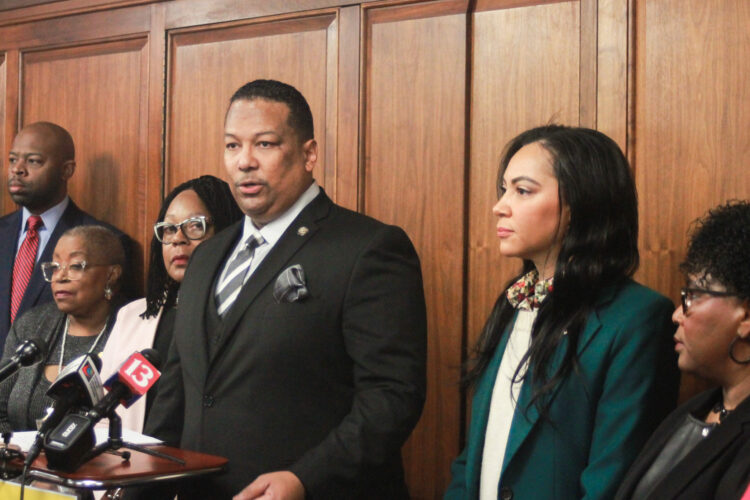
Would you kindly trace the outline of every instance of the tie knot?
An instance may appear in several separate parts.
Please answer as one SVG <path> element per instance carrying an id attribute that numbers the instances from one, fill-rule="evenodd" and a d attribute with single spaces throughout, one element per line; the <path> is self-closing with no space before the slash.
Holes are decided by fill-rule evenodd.
<path id="1" fill-rule="evenodd" d="M 41 217 L 36 215 L 32 215 L 28 218 L 27 222 L 27 226 L 28 230 L 35 231 L 42 227 L 43 223 Z"/>
<path id="2" fill-rule="evenodd" d="M 261 245 L 265 243 L 265 239 L 259 234 L 252 234 L 245 242 L 245 248 L 248 250 L 253 250 Z"/>

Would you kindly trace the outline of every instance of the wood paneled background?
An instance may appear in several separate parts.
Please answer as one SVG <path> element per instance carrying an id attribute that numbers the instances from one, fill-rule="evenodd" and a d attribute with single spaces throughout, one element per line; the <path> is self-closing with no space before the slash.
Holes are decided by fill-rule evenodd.
<path id="1" fill-rule="evenodd" d="M 52 120 L 71 130 L 77 145 L 78 167 L 71 184 L 71 195 L 84 209 L 124 229 L 146 249 L 162 196 L 178 183 L 206 172 L 224 176 L 221 160 L 222 122 L 228 98 L 239 85 L 256 78 L 277 78 L 296 85 L 310 101 L 322 154 L 316 178 L 338 203 L 406 228 L 422 258 L 429 317 L 429 393 L 422 421 L 404 449 L 408 478 L 414 498 L 438 498 L 449 480 L 449 465 L 462 446 L 466 408 L 458 383 L 460 367 L 503 283 L 518 269 L 518 262 L 500 258 L 490 209 L 495 200 L 495 173 L 502 146 L 521 130 L 551 121 L 597 128 L 614 137 L 631 159 L 639 190 L 642 266 L 636 278 L 676 300 L 682 279 L 677 270 L 690 221 L 710 207 L 729 199 L 750 197 L 747 159 L 750 155 L 750 29 L 750 3 L 745 0 L 439 0 L 435 1 L 247 0 L 59 0 L 55 2 L 0 0 L 0 148 L 5 159 L 16 130 L 35 120 Z M 1 213 L 15 209 L 4 187 L 0 193 Z M 702 386 L 697 380 L 683 381 L 683 398 Z"/>

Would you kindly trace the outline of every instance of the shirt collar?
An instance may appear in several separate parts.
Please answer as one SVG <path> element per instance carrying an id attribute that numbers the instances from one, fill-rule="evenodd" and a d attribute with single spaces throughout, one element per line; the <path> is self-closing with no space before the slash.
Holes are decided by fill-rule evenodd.
<path id="1" fill-rule="evenodd" d="M 246 215 L 244 219 L 242 241 L 247 241 L 248 237 L 255 234 L 257 238 L 258 233 L 262 236 L 265 243 L 273 247 L 287 229 L 302 211 L 320 192 L 320 188 L 314 181 L 301 196 L 296 200 L 294 204 L 278 217 L 265 225 L 261 229 L 256 228 L 249 216 Z"/>
<path id="2" fill-rule="evenodd" d="M 43 224 L 43 228 L 46 230 L 51 231 L 55 228 L 69 204 L 70 200 L 71 199 L 66 195 L 62 201 L 40 214 Z M 26 226 L 28 218 L 32 215 L 26 207 L 22 207 L 21 233 L 26 232 Z"/>

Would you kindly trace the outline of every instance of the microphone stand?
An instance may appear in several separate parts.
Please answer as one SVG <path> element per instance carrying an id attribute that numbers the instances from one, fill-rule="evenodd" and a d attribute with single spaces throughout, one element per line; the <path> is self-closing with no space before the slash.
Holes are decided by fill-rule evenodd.
<path id="1" fill-rule="evenodd" d="M 109 420 L 109 433 L 107 442 L 102 443 L 94 447 L 84 458 L 82 464 L 105 452 L 109 452 L 121 456 L 124 462 L 129 461 L 131 454 L 129 451 L 118 451 L 122 448 L 125 448 L 172 461 L 181 465 L 185 465 L 185 461 L 162 452 L 157 451 L 144 446 L 123 441 L 121 419 L 113 409 L 107 416 Z"/>
<path id="2" fill-rule="evenodd" d="M 21 469 L 16 465 L 12 464 L 11 462 L 23 459 L 23 454 L 18 450 L 8 447 L 13 433 L 7 432 L 2 434 L 3 443 L 0 447 L 0 479 L 6 480 L 15 478 L 22 473 Z"/>
<path id="3" fill-rule="evenodd" d="M 16 373 L 21 366 L 21 363 L 13 359 L 11 359 L 8 363 L 0 367 L 0 382 L 4 381 L 12 375 Z"/>

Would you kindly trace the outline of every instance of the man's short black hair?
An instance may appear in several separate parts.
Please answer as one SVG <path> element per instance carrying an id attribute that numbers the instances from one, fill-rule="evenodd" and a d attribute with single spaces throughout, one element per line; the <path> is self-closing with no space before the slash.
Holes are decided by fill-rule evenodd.
<path id="1" fill-rule="evenodd" d="M 292 127 L 302 143 L 314 138 L 313 117 L 308 103 L 302 94 L 294 87 L 285 83 L 274 80 L 267 80 L 259 79 L 245 84 L 234 93 L 230 100 L 230 107 L 236 100 L 247 100 L 262 99 L 286 104 L 289 108 L 288 124 Z"/>

